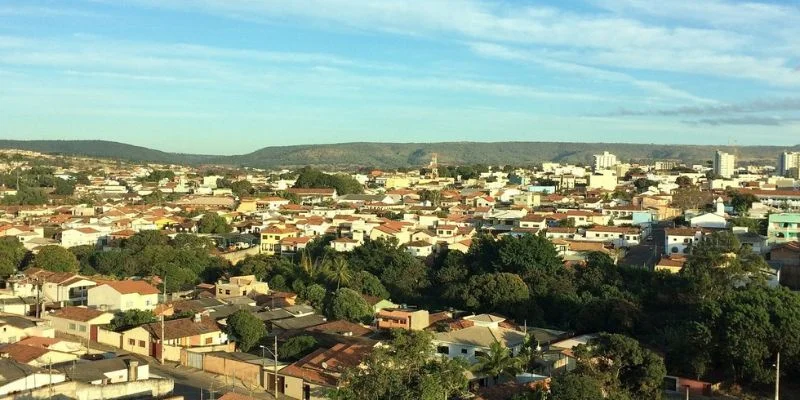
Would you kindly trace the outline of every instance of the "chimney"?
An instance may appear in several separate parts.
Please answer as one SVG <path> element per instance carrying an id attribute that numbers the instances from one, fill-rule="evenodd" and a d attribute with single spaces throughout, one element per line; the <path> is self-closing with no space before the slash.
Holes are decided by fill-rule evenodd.
<path id="1" fill-rule="evenodd" d="M 128 382 L 133 382 L 138 380 L 138 361 L 132 360 L 133 359 L 129 360 L 128 361 Z"/>
<path id="2" fill-rule="evenodd" d="M 199 313 L 195 313 L 193 318 L 193 322 L 196 323 L 200 323 L 201 321 L 202 315 Z"/>

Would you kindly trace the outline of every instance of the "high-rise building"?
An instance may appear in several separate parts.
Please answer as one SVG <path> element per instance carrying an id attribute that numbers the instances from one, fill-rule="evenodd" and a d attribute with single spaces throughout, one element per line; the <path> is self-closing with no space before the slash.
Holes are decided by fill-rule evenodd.
<path id="1" fill-rule="evenodd" d="M 713 166 L 714 166 L 714 174 L 726 178 L 730 178 L 733 176 L 735 169 L 735 159 L 734 155 L 726 153 L 718 150 L 715 154 Z"/>
<path id="2" fill-rule="evenodd" d="M 594 170 L 598 171 L 606 169 L 610 169 L 619 163 L 616 156 L 604 150 L 603 154 L 594 155 Z"/>
<path id="3" fill-rule="evenodd" d="M 792 172 L 795 176 L 798 168 L 800 168 L 800 152 L 783 152 L 779 157 L 778 163 L 778 167 L 777 171 L 779 175 L 784 176 L 788 173 Z"/>

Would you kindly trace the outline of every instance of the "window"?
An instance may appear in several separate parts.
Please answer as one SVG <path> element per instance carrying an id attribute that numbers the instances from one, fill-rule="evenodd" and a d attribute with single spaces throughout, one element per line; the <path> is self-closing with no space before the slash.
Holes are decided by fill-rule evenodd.
<path id="1" fill-rule="evenodd" d="M 674 253 L 678 253 L 679 251 L 678 247 L 672 247 L 671 252 Z"/>
<path id="2" fill-rule="evenodd" d="M 128 344 L 131 346 L 135 346 L 136 344 L 136 340 L 134 339 L 128 339 Z"/>
<path id="3" fill-rule="evenodd" d="M 87 331 L 87 327 L 85 325 L 82 325 L 78 326 L 79 333 L 80 332 L 85 332 Z"/>
<path id="4" fill-rule="evenodd" d="M 69 330 L 73 330 L 72 331 L 76 330 L 76 324 L 74 323 L 69 323 Z"/>
<path id="5" fill-rule="evenodd" d="M 209 338 L 211 337 L 205 339 L 205 344 L 212 344 L 212 342 L 213 338 Z"/>
<path id="6" fill-rule="evenodd" d="M 462 354 L 468 354 L 468 350 L 466 348 L 462 348 L 461 351 Z"/>
<path id="7" fill-rule="evenodd" d="M 224 293 L 223 292 L 223 289 L 219 289 L 218 292 L 220 294 Z"/>
<path id="8" fill-rule="evenodd" d="M 138 346 L 143 348 L 147 346 L 146 345 L 145 341 L 141 340 L 138 341 Z"/>
<path id="9" fill-rule="evenodd" d="M 230 290 L 225 290 L 225 294 L 228 295 L 230 295 Z"/>
<path id="10" fill-rule="evenodd" d="M 475 357 L 479 357 L 484 356 L 487 354 L 481 351 L 475 351 Z"/>

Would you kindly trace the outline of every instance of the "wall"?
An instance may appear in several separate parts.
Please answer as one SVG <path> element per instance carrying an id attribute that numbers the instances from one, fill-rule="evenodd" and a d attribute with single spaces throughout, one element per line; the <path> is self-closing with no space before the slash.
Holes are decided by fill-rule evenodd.
<path id="1" fill-rule="evenodd" d="M 284 394 L 288 397 L 296 399 L 304 399 L 303 394 L 303 389 L 304 383 L 302 379 L 294 377 L 285 376 Z M 332 388 L 327 388 L 309 383 L 312 400 L 320 400 L 328 398 L 327 393 Z"/>
<path id="2" fill-rule="evenodd" d="M 233 252 L 226 253 L 220 254 L 220 257 L 231 262 L 233 265 L 244 259 L 248 256 L 258 255 L 260 252 L 260 246 L 257 245 L 250 248 Z"/>
<path id="3" fill-rule="evenodd" d="M 122 335 L 118 333 L 109 330 L 98 328 L 98 333 L 97 342 L 111 346 L 119 348 L 121 347 L 121 339 Z"/>
<path id="4" fill-rule="evenodd" d="M 74 382 L 65 382 L 57 384 L 52 387 L 45 387 L 38 389 L 12 395 L 0 397 L 0 400 L 14 400 L 22 398 L 28 399 L 49 398 L 55 393 L 67 398 L 82 400 L 92 400 L 106 398 L 117 398 L 137 395 L 141 396 L 146 394 L 154 398 L 169 394 L 174 388 L 174 381 L 166 379 L 153 379 L 133 382 L 126 382 L 114 384 L 102 385 L 92 385 Z"/>
<path id="5" fill-rule="evenodd" d="M 88 306 L 97 308 L 103 310 L 119 310 L 121 306 L 121 296 L 112 288 L 106 285 L 101 285 L 88 289 L 88 298 L 87 302 Z"/>
<path id="6" fill-rule="evenodd" d="M 66 377 L 64 374 L 54 374 L 50 375 L 43 373 L 36 373 L 3 385 L 0 389 L 0 395 L 6 395 L 9 393 L 24 391 L 28 388 L 40 387 L 54 383 L 60 383 L 65 381 Z M 12 399 L 15 396 L 11 396 Z"/>
<path id="7" fill-rule="evenodd" d="M 255 386 L 264 387 L 261 381 L 261 377 L 262 366 L 245 362 L 215 356 L 210 354 L 206 354 L 203 360 L 203 369 L 204 371 L 232 378 L 235 374 L 236 379 L 241 381 L 247 386 Z"/>
<path id="8" fill-rule="evenodd" d="M 150 334 L 144 328 L 138 327 L 122 333 L 122 349 L 133 353 L 148 356 L 151 354 L 151 341 Z M 134 344 L 130 344 L 130 340 L 134 340 Z M 141 346 L 143 341 L 144 346 Z"/>

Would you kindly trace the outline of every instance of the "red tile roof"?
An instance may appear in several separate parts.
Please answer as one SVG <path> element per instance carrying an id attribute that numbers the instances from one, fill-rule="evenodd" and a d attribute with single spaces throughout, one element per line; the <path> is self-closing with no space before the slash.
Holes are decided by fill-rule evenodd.
<path id="1" fill-rule="evenodd" d="M 144 295 L 151 295 L 161 293 L 158 289 L 144 281 L 125 280 L 121 281 L 110 281 L 103 283 L 109 286 L 121 294 L 125 294 L 138 293 Z"/>
<path id="2" fill-rule="evenodd" d="M 53 317 L 75 321 L 83 322 L 87 322 L 104 314 L 105 312 L 90 308 L 70 306 L 66 306 L 50 315 Z"/>
<path id="3" fill-rule="evenodd" d="M 338 381 L 337 377 L 345 369 L 359 365 L 364 358 L 372 351 L 372 347 L 360 345 L 337 344 L 332 349 L 320 349 L 312 353 L 300 360 L 286 367 L 279 372 L 283 375 L 300 378 L 308 382 L 326 386 L 335 386 Z"/>

